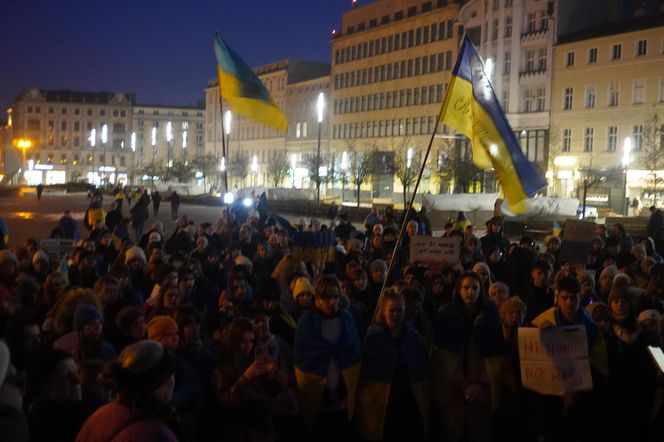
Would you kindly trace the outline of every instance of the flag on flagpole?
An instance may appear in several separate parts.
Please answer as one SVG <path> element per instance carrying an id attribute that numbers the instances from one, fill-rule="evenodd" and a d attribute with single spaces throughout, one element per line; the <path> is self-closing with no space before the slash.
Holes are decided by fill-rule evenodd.
<path id="1" fill-rule="evenodd" d="M 467 136 L 471 140 L 473 160 L 478 167 L 485 169 L 493 167 L 512 212 L 521 213 L 526 210 L 524 200 L 546 186 L 546 180 L 533 164 L 526 158 L 510 125 L 496 97 L 489 79 L 484 71 L 484 64 L 471 41 L 465 36 L 441 110 L 440 121 Z"/>
<path id="2" fill-rule="evenodd" d="M 215 33 L 214 42 L 214 49 L 217 61 L 217 67 L 219 83 L 219 90 L 221 97 L 227 101 L 233 111 L 243 116 L 286 133 L 288 126 L 287 118 L 275 103 L 265 86 L 252 70 L 240 57 L 219 35 Z"/>

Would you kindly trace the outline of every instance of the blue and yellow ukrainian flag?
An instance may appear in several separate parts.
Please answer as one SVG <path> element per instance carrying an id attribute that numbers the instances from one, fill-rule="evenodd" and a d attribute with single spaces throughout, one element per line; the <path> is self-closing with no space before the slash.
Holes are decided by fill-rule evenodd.
<path id="1" fill-rule="evenodd" d="M 497 177 L 502 186 L 503 192 L 513 212 L 525 212 L 525 205 L 521 204 L 527 197 L 531 196 L 546 185 L 545 178 L 525 156 L 507 119 L 496 97 L 491 84 L 484 70 L 484 64 L 471 41 L 465 37 L 440 114 L 440 121 L 465 135 L 471 140 L 474 164 L 483 169 L 494 168 Z"/>
<path id="2" fill-rule="evenodd" d="M 265 86 L 250 68 L 231 47 L 227 45 L 219 35 L 215 33 L 214 42 L 214 50 L 216 54 L 220 96 L 229 103 L 232 110 L 243 116 L 286 133 L 288 127 L 287 118 L 275 103 Z"/>

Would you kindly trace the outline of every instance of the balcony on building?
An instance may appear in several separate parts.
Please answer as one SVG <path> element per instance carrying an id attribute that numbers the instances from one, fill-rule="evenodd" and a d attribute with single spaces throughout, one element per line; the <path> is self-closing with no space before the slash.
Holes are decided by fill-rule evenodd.
<path id="1" fill-rule="evenodd" d="M 525 32 L 521 34 L 521 44 L 529 43 L 533 42 L 534 43 L 543 41 L 546 36 L 548 31 L 548 27 L 538 29 L 534 30 Z"/>

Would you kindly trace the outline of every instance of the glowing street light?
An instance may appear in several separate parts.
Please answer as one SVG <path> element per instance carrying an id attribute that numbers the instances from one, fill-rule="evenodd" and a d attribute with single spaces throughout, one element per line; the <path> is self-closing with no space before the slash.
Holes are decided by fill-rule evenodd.
<path id="1" fill-rule="evenodd" d="M 108 133 L 108 129 L 107 124 L 102 125 L 101 134 L 101 139 L 103 147 L 103 166 L 102 183 L 105 178 L 106 162 L 106 148 Z"/>
<path id="2" fill-rule="evenodd" d="M 627 168 L 631 160 L 630 155 L 633 147 L 632 144 L 632 140 L 629 136 L 624 139 L 623 146 L 623 155 L 622 162 L 624 177 L 624 188 L 623 197 L 624 211 L 623 209 L 624 216 L 628 216 L 628 210 L 630 205 L 629 200 L 627 196 Z"/>
<path id="3" fill-rule="evenodd" d="M 173 163 L 173 158 L 172 143 L 173 137 L 172 126 L 172 122 L 168 120 L 166 127 L 166 140 L 168 145 L 167 158 L 167 165 L 168 167 L 172 167 Z"/>
<path id="4" fill-rule="evenodd" d="M 151 135 L 152 153 L 151 176 L 151 182 L 152 188 L 154 191 L 154 185 L 155 163 L 155 157 L 157 149 L 157 128 L 153 125 Z"/>
<path id="5" fill-rule="evenodd" d="M 224 115 L 224 129 L 225 135 L 225 143 L 222 143 L 222 159 L 224 162 L 223 174 L 224 186 L 224 190 L 227 191 L 228 189 L 228 174 L 227 170 L 225 166 L 225 158 L 229 156 L 229 147 L 231 130 L 232 118 L 232 112 L 229 110 L 227 110 Z"/>
<path id="6" fill-rule="evenodd" d="M 131 184 L 133 184 L 135 176 L 135 161 L 136 139 L 136 132 L 132 132 L 130 138 L 130 147 L 132 151 L 132 169 Z"/>
<path id="7" fill-rule="evenodd" d="M 187 138 L 188 134 L 186 128 L 182 133 L 182 147 L 183 161 L 185 165 L 187 164 L 186 157 L 187 142 Z"/>
<path id="8" fill-rule="evenodd" d="M 317 158 L 316 165 L 318 177 L 316 181 L 317 195 L 317 204 L 320 204 L 320 181 L 321 183 L 320 171 L 321 165 L 320 167 L 321 159 L 320 151 L 321 137 L 321 126 L 323 119 L 323 112 L 325 104 L 325 100 L 324 93 L 320 92 L 318 96 L 317 105 L 316 104 L 317 112 L 318 133 L 317 142 Z"/>

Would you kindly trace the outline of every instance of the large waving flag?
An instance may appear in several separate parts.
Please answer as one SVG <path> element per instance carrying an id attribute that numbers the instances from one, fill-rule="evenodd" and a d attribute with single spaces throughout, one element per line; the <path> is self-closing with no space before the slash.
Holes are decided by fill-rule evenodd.
<path id="1" fill-rule="evenodd" d="M 228 44 L 223 41 L 219 34 L 215 34 L 214 41 L 214 48 L 216 57 L 220 92 L 221 97 L 227 101 L 233 111 L 243 116 L 281 131 L 286 132 L 288 128 L 287 118 L 275 103 L 264 85 L 251 69 Z"/>
<path id="2" fill-rule="evenodd" d="M 507 119 L 496 97 L 490 82 L 484 70 L 484 65 L 471 41 L 465 37 L 441 111 L 440 118 L 441 122 L 455 129 L 470 138 L 472 145 L 473 161 L 479 168 L 486 169 L 493 167 L 512 212 L 525 212 L 525 205 L 519 203 L 546 186 L 545 178 L 525 156 Z"/>

